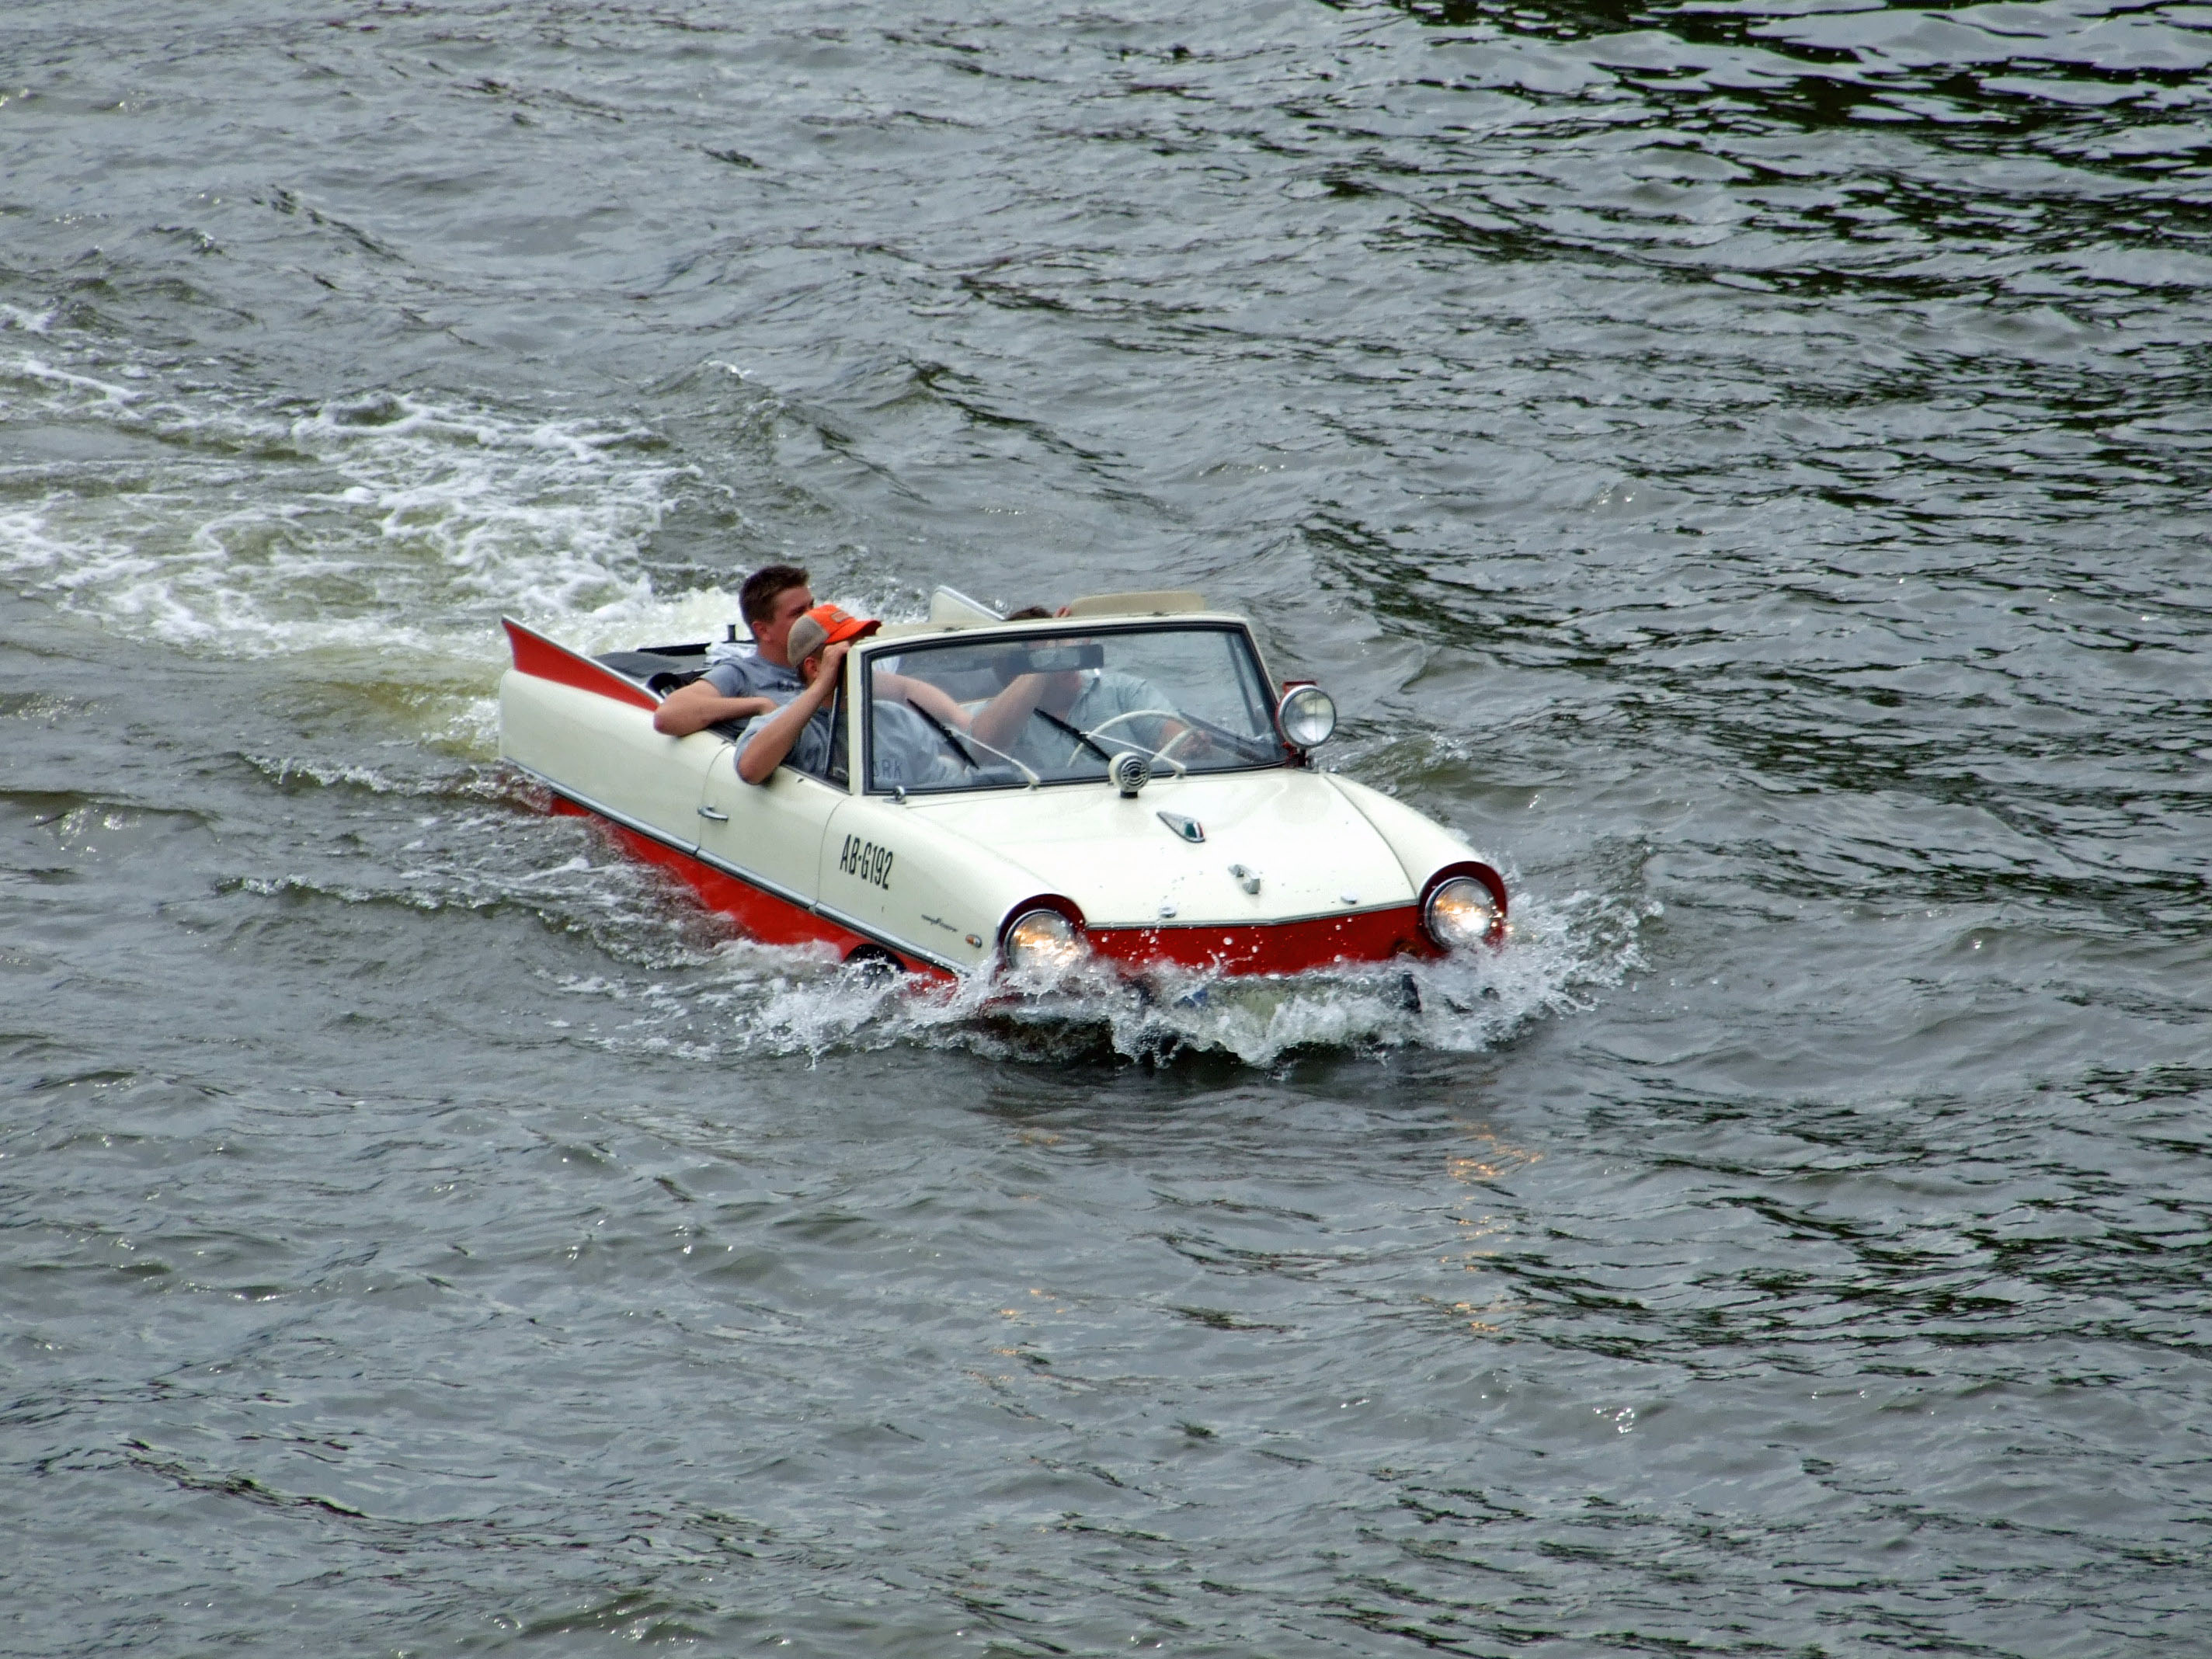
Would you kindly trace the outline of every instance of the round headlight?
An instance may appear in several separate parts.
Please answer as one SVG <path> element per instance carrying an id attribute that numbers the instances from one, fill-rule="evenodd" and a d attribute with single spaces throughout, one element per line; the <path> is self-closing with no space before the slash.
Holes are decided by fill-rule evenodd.
<path id="1" fill-rule="evenodd" d="M 1437 884 L 1426 901 L 1423 913 L 1424 927 L 1432 940 L 1447 951 L 1470 948 L 1488 938 L 1496 926 L 1498 915 L 1492 896 L 1481 884 L 1470 877 L 1456 876 Z"/>
<path id="2" fill-rule="evenodd" d="M 1315 685 L 1296 687 L 1284 696 L 1278 708 L 1278 725 L 1285 740 L 1297 748 L 1310 749 L 1319 745 L 1332 735 L 1337 718 L 1334 700 Z"/>
<path id="3" fill-rule="evenodd" d="M 1088 954 L 1088 948 L 1079 929 L 1066 916 L 1056 910 L 1040 908 L 1025 912 L 1013 921 L 1005 933 L 1005 954 L 1010 967 L 1024 975 L 1054 975 L 1070 971 Z"/>

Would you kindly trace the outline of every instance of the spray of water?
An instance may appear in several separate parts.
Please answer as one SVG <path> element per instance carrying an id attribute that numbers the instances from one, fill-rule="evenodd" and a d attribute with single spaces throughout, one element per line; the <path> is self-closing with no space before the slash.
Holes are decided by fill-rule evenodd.
<path id="1" fill-rule="evenodd" d="M 1048 1060 L 1091 1053 L 1165 1065 L 1182 1054 L 1224 1054 L 1262 1067 L 1303 1051 L 1417 1048 L 1462 1053 L 1492 1048 L 1542 1016 L 1572 1010 L 1638 965 L 1634 936 L 1645 909 L 1587 892 L 1524 902 L 1520 926 L 1508 947 L 1410 966 L 1251 979 L 1183 974 L 1133 982 L 1097 973 L 1042 992 L 976 980 L 950 988 L 907 981 L 883 984 L 853 969 L 779 974 L 754 996 L 732 998 L 731 1041 L 741 1049 L 819 1055 L 834 1050 L 902 1042 L 959 1047 L 1006 1059 Z"/>
<path id="2" fill-rule="evenodd" d="M 741 938 L 672 880 L 622 854 L 585 822 L 515 811 L 534 793 L 497 766 L 421 778 L 264 757 L 252 763 L 282 788 L 401 798 L 407 810 L 354 817 L 372 856 L 253 875 L 232 890 L 328 902 L 532 914 L 550 933 L 577 940 L 590 965 L 542 974 L 545 1005 L 534 1018 L 579 1044 L 720 1064 L 774 1056 L 811 1060 L 900 1046 L 963 1050 L 1018 1063 L 1121 1060 L 1165 1065 L 1183 1055 L 1224 1055 L 1261 1067 L 1306 1052 L 1479 1051 L 1493 1048 L 1543 1018 L 1575 1011 L 1641 965 L 1638 935 L 1658 907 L 1626 891 L 1528 892 L 1516 878 L 1516 930 L 1506 946 L 1434 963 L 1262 979 L 1190 974 L 1131 983 L 1100 971 L 1045 988 L 977 979 L 949 985 L 843 964 L 829 948 L 777 948 Z"/>

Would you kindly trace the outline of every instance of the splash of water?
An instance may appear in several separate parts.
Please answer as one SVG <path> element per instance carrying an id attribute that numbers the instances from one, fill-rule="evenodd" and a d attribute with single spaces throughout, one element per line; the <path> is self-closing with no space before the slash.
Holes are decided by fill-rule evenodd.
<path id="1" fill-rule="evenodd" d="M 1407 967 L 1239 979 L 1195 974 L 1135 984 L 1100 973 L 1037 994 L 1008 995 L 1005 988 L 980 978 L 947 986 L 890 980 L 823 961 L 796 962 L 752 945 L 735 950 L 721 964 L 722 982 L 705 1002 L 726 1025 L 720 1042 L 739 1054 L 824 1054 L 901 1044 L 962 1048 L 1012 1060 L 1041 1060 L 1110 1054 L 1164 1066 L 1182 1054 L 1221 1054 L 1262 1067 L 1302 1052 L 1413 1048 L 1470 1053 L 1496 1048 L 1538 1019 L 1585 1006 L 1590 995 L 1640 966 L 1636 933 L 1656 906 L 1586 891 L 1559 899 L 1526 898 L 1514 938 L 1506 948 Z"/>
<path id="2" fill-rule="evenodd" d="M 1101 970 L 1051 987 L 1012 988 L 981 977 L 949 985 L 846 966 L 826 947 L 786 949 L 732 936 L 729 924 L 659 872 L 612 851 L 586 822 L 541 817 L 534 791 L 494 766 L 410 778 L 370 768 L 256 756 L 250 763 L 281 788 L 351 791 L 420 803 L 421 815 L 368 819 L 392 838 L 369 861 L 254 873 L 234 890 L 348 903 L 396 904 L 419 909 L 528 910 L 550 929 L 588 941 L 596 965 L 548 981 L 547 1010 L 576 1042 L 720 1063 L 770 1056 L 824 1057 L 898 1047 L 963 1050 L 1015 1062 L 1126 1060 L 1166 1066 L 1183 1055 L 1224 1055 L 1262 1068 L 1310 1052 L 1475 1052 L 1495 1048 L 1546 1017 L 1577 1011 L 1642 965 L 1639 931 L 1660 909 L 1632 883 L 1556 897 L 1517 888 L 1514 933 L 1505 947 L 1434 962 L 1267 978 L 1190 973 L 1132 983 Z"/>

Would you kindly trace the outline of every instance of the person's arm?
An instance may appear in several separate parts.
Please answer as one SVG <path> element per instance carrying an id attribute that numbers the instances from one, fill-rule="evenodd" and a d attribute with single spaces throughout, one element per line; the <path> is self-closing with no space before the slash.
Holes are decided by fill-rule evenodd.
<path id="1" fill-rule="evenodd" d="M 875 697 L 897 702 L 908 702 L 941 721 L 958 730 L 968 730 L 971 720 L 966 710 L 947 693 L 929 680 L 878 670 L 872 678 Z"/>
<path id="2" fill-rule="evenodd" d="M 653 729 L 664 734 L 678 737 L 687 736 L 722 720 L 750 717 L 769 712 L 776 706 L 773 699 L 759 696 L 725 696 L 708 681 L 702 678 L 674 691 L 658 706 L 653 714 Z"/>
<path id="3" fill-rule="evenodd" d="M 1046 675 L 1033 673 L 1018 677 L 981 708 L 976 711 L 968 727 L 980 738 L 994 748 L 1003 749 L 1015 739 L 1046 690 Z"/>
<path id="4" fill-rule="evenodd" d="M 836 689 L 850 641 L 841 641 L 826 647 L 815 680 L 750 734 L 737 758 L 737 771 L 744 782 L 756 785 L 765 784 L 790 752 L 805 726 Z"/>

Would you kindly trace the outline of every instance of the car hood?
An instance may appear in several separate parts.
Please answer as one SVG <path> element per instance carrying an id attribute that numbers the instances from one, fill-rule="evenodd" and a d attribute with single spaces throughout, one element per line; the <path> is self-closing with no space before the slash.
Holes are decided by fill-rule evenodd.
<path id="1" fill-rule="evenodd" d="M 1092 927 L 1157 926 L 1164 916 L 1181 923 L 1270 921 L 1404 905 L 1417 896 L 1416 884 L 1368 819 L 1327 776 L 1312 771 L 1284 768 L 1256 772 L 1158 780 L 1133 799 L 1123 799 L 1105 783 L 912 798 L 909 809 L 944 832 L 965 838 L 1035 875 L 1039 890 L 1073 899 Z M 1194 844 L 1162 819 L 1163 813 L 1197 822 L 1206 838 Z M 1256 876 L 1259 891 L 1245 890 Z"/>

